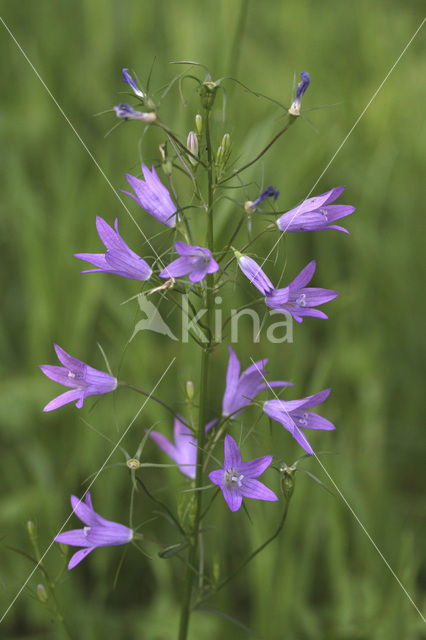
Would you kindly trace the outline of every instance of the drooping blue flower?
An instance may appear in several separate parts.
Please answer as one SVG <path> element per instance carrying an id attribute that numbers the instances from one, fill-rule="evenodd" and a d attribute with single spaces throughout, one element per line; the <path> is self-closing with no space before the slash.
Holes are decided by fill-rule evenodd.
<path id="1" fill-rule="evenodd" d="M 96 548 L 102 546 L 112 546 L 125 544 L 131 541 L 133 537 L 133 531 L 126 526 L 112 521 L 106 520 L 94 511 L 91 500 L 90 492 L 87 492 L 84 502 L 75 496 L 71 495 L 71 502 L 74 513 L 85 524 L 84 528 L 72 530 L 58 534 L 54 539 L 55 541 L 72 546 L 83 547 L 72 556 L 68 565 L 68 569 L 71 570 L 85 558 L 88 554 Z"/>
<path id="2" fill-rule="evenodd" d="M 261 268 L 256 261 L 248 256 L 244 255 L 237 251 L 234 251 L 239 267 L 244 274 L 257 289 L 265 296 L 273 292 L 274 288 L 272 283 Z"/>
<path id="3" fill-rule="evenodd" d="M 238 409 L 242 409 L 249 404 L 251 400 L 268 387 L 276 387 L 293 386 L 292 383 L 281 381 L 264 382 L 268 372 L 264 369 L 269 359 L 265 359 L 255 362 L 240 374 L 241 368 L 240 363 L 232 347 L 229 344 L 228 348 L 230 356 L 229 357 L 226 379 L 226 389 L 223 397 L 222 412 L 223 417 L 233 414 L 233 417 L 239 415 Z"/>
<path id="4" fill-rule="evenodd" d="M 259 197 L 254 201 L 246 201 L 244 205 L 245 208 L 248 213 L 254 212 L 259 205 L 266 199 L 273 196 L 275 202 L 279 195 L 279 192 L 272 185 L 267 187 L 267 189 L 261 193 Z"/>
<path id="5" fill-rule="evenodd" d="M 286 212 L 278 219 L 276 224 L 281 231 L 286 232 L 299 232 L 329 229 L 334 229 L 349 234 L 346 228 L 332 224 L 337 220 L 351 214 L 355 211 L 355 207 L 347 205 L 329 205 L 333 202 L 344 192 L 345 186 L 333 188 L 329 191 L 306 200 L 296 207 Z"/>
<path id="6" fill-rule="evenodd" d="M 152 124 L 156 120 L 157 116 L 154 112 L 143 112 L 133 109 L 129 104 L 121 103 L 113 107 L 117 117 L 126 120 L 132 119 L 137 120 L 144 122 L 148 124 Z"/>
<path id="7" fill-rule="evenodd" d="M 122 69 L 122 73 L 123 81 L 127 83 L 132 89 L 135 95 L 144 100 L 146 96 L 144 92 L 138 87 L 136 82 L 132 77 L 130 74 L 128 69 Z"/>
<path id="8" fill-rule="evenodd" d="M 301 102 L 302 98 L 308 87 L 310 83 L 310 75 L 306 72 L 301 72 L 301 80 L 297 87 L 296 96 L 291 105 L 289 109 L 289 113 L 294 116 L 300 116 Z"/>
<path id="9" fill-rule="evenodd" d="M 313 277 L 316 267 L 316 261 L 311 261 L 287 287 L 273 290 L 265 296 L 265 300 L 266 304 L 269 308 L 290 314 L 297 322 L 303 322 L 303 316 L 312 316 L 320 318 L 327 319 L 328 317 L 325 313 L 313 307 L 326 303 L 334 299 L 340 294 L 336 291 L 320 288 L 305 287 Z"/>
<path id="10" fill-rule="evenodd" d="M 203 247 L 190 245 L 176 240 L 175 245 L 176 252 L 181 256 L 164 268 L 159 275 L 162 278 L 174 278 L 189 275 L 189 280 L 194 283 L 201 281 L 206 275 L 218 271 L 219 266 L 213 258 L 211 251 Z"/>
<path id="11" fill-rule="evenodd" d="M 89 396 L 105 394 L 116 389 L 117 385 L 117 379 L 109 374 L 93 368 L 81 361 L 71 356 L 55 343 L 54 347 L 59 360 L 63 366 L 45 365 L 40 365 L 40 368 L 44 374 L 52 380 L 72 389 L 52 399 L 44 408 L 43 411 L 47 412 L 58 408 L 68 403 L 76 401 L 77 408 L 82 408 L 84 399 Z"/>
<path id="12" fill-rule="evenodd" d="M 269 417 L 278 422 L 287 429 L 305 451 L 311 455 L 314 453 L 312 448 L 301 429 L 330 430 L 334 430 L 335 426 L 330 421 L 315 413 L 305 410 L 316 406 L 324 401 L 329 396 L 331 389 L 326 389 L 313 395 L 297 400 L 287 401 L 276 399 L 266 401 L 263 406 L 263 410 Z"/>
<path id="13" fill-rule="evenodd" d="M 106 252 L 101 254 L 81 253 L 74 254 L 75 257 L 93 264 L 96 268 L 82 271 L 82 273 L 91 273 L 95 272 L 115 274 L 126 278 L 144 281 L 149 279 L 153 271 L 146 262 L 129 248 L 119 234 L 118 229 L 118 219 L 115 220 L 115 230 L 98 215 L 96 218 L 96 226 L 100 238 L 107 250 Z"/>
<path id="14" fill-rule="evenodd" d="M 274 492 L 267 487 L 261 482 L 255 479 L 263 473 L 272 462 L 272 456 L 265 456 L 246 462 L 242 462 L 241 454 L 236 442 L 230 435 L 226 435 L 224 446 L 224 460 L 223 469 L 219 469 L 209 473 L 209 478 L 212 483 L 218 485 L 222 491 L 224 498 L 232 512 L 237 511 L 241 506 L 243 497 L 269 501 L 277 501 L 278 498 Z"/>
<path id="15" fill-rule="evenodd" d="M 142 164 L 142 172 L 145 180 L 140 179 L 130 174 L 125 175 L 129 184 L 134 191 L 135 195 L 126 191 L 122 191 L 131 197 L 146 211 L 161 223 L 169 227 L 175 226 L 177 217 L 176 213 L 177 209 L 173 202 L 167 189 L 160 181 L 154 167 L 150 170 L 146 165 Z"/>

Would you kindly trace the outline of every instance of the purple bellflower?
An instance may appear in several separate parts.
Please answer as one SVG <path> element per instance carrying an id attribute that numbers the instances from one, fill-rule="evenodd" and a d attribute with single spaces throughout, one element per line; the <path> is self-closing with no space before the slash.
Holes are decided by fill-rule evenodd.
<path id="1" fill-rule="evenodd" d="M 311 308 L 330 301 L 337 297 L 339 293 L 335 291 L 321 288 L 306 287 L 312 278 L 316 268 L 316 262 L 312 260 L 286 288 L 277 289 L 266 295 L 265 299 L 266 305 L 272 309 L 288 313 L 298 322 L 303 322 L 302 316 L 312 316 L 327 319 L 328 317 L 325 313 L 317 309 Z"/>
<path id="2" fill-rule="evenodd" d="M 68 565 L 68 569 L 71 570 L 78 564 L 94 549 L 101 546 L 110 546 L 126 544 L 132 540 L 133 536 L 133 530 L 124 525 L 110 521 L 105 519 L 95 512 L 92 505 L 90 493 L 88 491 L 84 502 L 75 496 L 71 495 L 71 502 L 74 513 L 85 524 L 84 528 L 72 530 L 58 534 L 54 539 L 55 541 L 72 546 L 83 547 L 72 556 Z"/>
<path id="3" fill-rule="evenodd" d="M 237 259 L 239 268 L 255 287 L 264 295 L 268 295 L 274 291 L 274 287 L 272 283 L 255 260 L 237 251 L 233 251 Z"/>
<path id="4" fill-rule="evenodd" d="M 302 98 L 308 87 L 310 83 L 310 75 L 306 72 L 301 72 L 301 80 L 297 87 L 296 96 L 291 105 L 289 109 L 290 115 L 296 116 L 300 115 L 301 106 L 301 102 Z"/>
<path id="5" fill-rule="evenodd" d="M 215 272 L 219 270 L 219 266 L 213 258 L 210 250 L 199 246 L 192 246 L 176 240 L 175 245 L 176 252 L 181 256 L 169 264 L 159 275 L 162 278 L 174 278 L 186 275 L 189 275 L 189 280 L 194 283 L 201 281 L 207 275 Z"/>
<path id="6" fill-rule="evenodd" d="M 328 229 L 334 229 L 349 234 L 349 232 L 343 227 L 333 224 L 337 220 L 350 214 L 355 211 L 355 207 L 347 205 L 329 205 L 333 202 L 344 192 L 345 186 L 333 188 L 329 191 L 306 200 L 296 207 L 283 214 L 277 221 L 277 225 L 280 230 L 284 232 L 298 232 Z"/>
<path id="7" fill-rule="evenodd" d="M 269 359 L 264 359 L 254 363 L 249 367 L 240 375 L 241 366 L 239 361 L 230 344 L 228 348 L 230 354 L 226 377 L 226 388 L 223 398 L 222 415 L 227 416 L 231 414 L 238 415 L 239 413 L 235 413 L 238 409 L 242 409 L 261 392 L 268 387 L 276 387 L 293 386 L 292 383 L 281 381 L 264 382 L 268 372 L 264 369 Z"/>
<path id="8" fill-rule="evenodd" d="M 176 207 L 173 202 L 167 189 L 160 181 L 154 167 L 150 170 L 146 165 L 142 164 L 142 169 L 144 180 L 136 177 L 130 174 L 126 174 L 127 181 L 134 191 L 136 195 L 123 190 L 123 192 L 131 197 L 144 209 L 157 220 L 161 223 L 169 227 L 175 226 L 176 222 Z"/>
<path id="9" fill-rule="evenodd" d="M 82 271 L 82 273 L 90 273 L 97 272 L 114 274 L 131 279 L 144 281 L 149 279 L 152 273 L 150 266 L 140 257 L 129 248 L 119 234 L 118 229 L 118 219 L 115 220 L 115 230 L 100 217 L 96 216 L 96 225 L 99 236 L 108 251 L 102 254 L 80 253 L 74 254 L 75 257 L 93 264 L 96 268 Z"/>
<path id="10" fill-rule="evenodd" d="M 125 103 L 121 103 L 113 107 L 117 117 L 126 120 L 132 120 L 130 119 L 138 120 L 144 122 L 148 124 L 155 122 L 157 115 L 153 112 L 147 112 L 147 113 L 135 110 L 129 105 Z"/>
<path id="11" fill-rule="evenodd" d="M 55 343 L 54 347 L 59 360 L 63 366 L 45 365 L 40 365 L 41 370 L 48 378 L 72 389 L 52 399 L 42 410 L 46 412 L 56 409 L 68 403 L 76 401 L 77 408 L 82 408 L 84 399 L 89 396 L 105 394 L 116 389 L 117 385 L 117 379 L 109 374 L 93 368 L 81 361 L 71 356 Z"/>
<path id="12" fill-rule="evenodd" d="M 330 430 L 334 430 L 335 426 L 330 421 L 315 413 L 305 410 L 316 406 L 324 401 L 329 395 L 331 389 L 326 389 L 313 395 L 298 400 L 286 401 L 275 399 L 266 401 L 263 406 L 263 410 L 269 417 L 278 422 L 287 429 L 300 445 L 308 454 L 313 455 L 313 450 L 301 429 Z"/>
<path id="13" fill-rule="evenodd" d="M 243 497 L 277 502 L 278 498 L 274 492 L 267 487 L 261 482 L 255 479 L 263 473 L 272 462 L 272 456 L 265 456 L 246 462 L 242 462 L 241 454 L 236 442 L 230 435 L 226 435 L 224 447 L 224 462 L 223 469 L 216 470 L 209 473 L 209 478 L 213 484 L 218 485 L 222 491 L 224 498 L 232 512 L 236 512 L 241 506 Z"/>
<path id="14" fill-rule="evenodd" d="M 123 81 L 127 83 L 131 88 L 136 96 L 137 96 L 143 100 L 146 98 L 145 93 L 138 87 L 136 82 L 132 77 L 130 74 L 128 69 L 122 69 L 122 73 Z"/>
<path id="15" fill-rule="evenodd" d="M 246 201 L 244 205 L 246 212 L 250 213 L 254 212 L 259 205 L 266 199 L 273 196 L 275 202 L 279 195 L 279 191 L 275 190 L 274 186 L 268 186 L 266 190 L 262 192 L 260 196 L 254 201 Z"/>
<path id="16" fill-rule="evenodd" d="M 149 436 L 158 446 L 164 452 L 175 461 L 182 473 L 193 479 L 195 478 L 196 474 L 197 442 L 194 438 L 191 429 L 182 423 L 177 416 L 174 421 L 174 444 L 167 439 L 164 435 L 156 431 L 150 431 Z"/>

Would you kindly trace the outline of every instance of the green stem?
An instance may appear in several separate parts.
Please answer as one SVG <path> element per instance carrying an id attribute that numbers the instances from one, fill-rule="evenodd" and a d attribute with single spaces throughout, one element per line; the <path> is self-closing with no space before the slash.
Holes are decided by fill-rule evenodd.
<path id="1" fill-rule="evenodd" d="M 206 323 L 209 334 L 209 344 L 203 346 L 201 358 L 199 405 L 198 427 L 197 434 L 197 453 L 195 487 L 199 488 L 203 486 L 203 469 L 207 399 L 208 385 L 209 359 L 211 348 L 211 332 L 213 308 L 212 301 L 212 295 L 214 283 L 214 275 L 207 275 L 206 298 L 207 319 Z M 199 572 L 193 569 L 198 566 L 198 556 L 199 534 L 202 512 L 202 491 L 195 491 L 194 523 L 190 535 L 190 545 L 187 561 L 178 640 L 186 640 L 191 612 L 191 601 L 194 578 Z M 207 236 L 207 248 L 214 251 L 213 222 L 213 163 L 210 133 L 210 108 L 205 108 L 205 131 L 208 166 L 207 170 L 208 180 Z"/>

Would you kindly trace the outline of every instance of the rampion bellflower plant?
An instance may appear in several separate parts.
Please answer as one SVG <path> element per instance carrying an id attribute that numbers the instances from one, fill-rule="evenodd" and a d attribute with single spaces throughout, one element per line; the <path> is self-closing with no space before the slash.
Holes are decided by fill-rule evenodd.
<path id="1" fill-rule="evenodd" d="M 135 193 L 135 195 L 123 190 L 123 192 L 133 198 L 140 206 L 161 223 L 169 227 L 175 226 L 176 222 L 176 207 L 173 202 L 167 189 L 160 181 L 154 167 L 150 170 L 146 165 L 142 164 L 142 171 L 144 180 L 138 178 L 130 174 L 126 174 L 127 181 Z"/>
<path id="2" fill-rule="evenodd" d="M 268 373 L 265 369 L 268 359 L 264 359 L 256 362 L 250 366 L 240 375 L 241 367 L 240 363 L 232 347 L 229 344 L 228 348 L 230 356 L 229 357 L 226 379 L 226 389 L 223 397 L 222 410 L 222 415 L 227 416 L 233 414 L 233 417 L 239 415 L 238 409 L 242 409 L 249 404 L 251 400 L 268 387 L 277 387 L 292 386 L 292 382 L 278 381 L 264 382 Z"/>
<path id="3" fill-rule="evenodd" d="M 40 365 L 40 368 L 44 374 L 52 380 L 72 389 L 52 399 L 44 408 L 43 411 L 47 412 L 58 408 L 68 403 L 76 401 L 77 408 L 82 408 L 84 399 L 89 396 L 105 394 L 116 389 L 117 385 L 117 379 L 109 374 L 93 368 L 81 361 L 71 356 L 55 343 L 54 347 L 59 360 L 63 366 L 45 365 Z"/>
<path id="4" fill-rule="evenodd" d="M 199 246 L 193 246 L 176 240 L 175 245 L 175 250 L 181 256 L 164 268 L 159 275 L 162 278 L 176 278 L 181 276 L 188 275 L 191 282 L 195 283 L 201 281 L 206 275 L 218 271 L 219 266 L 214 259 L 210 250 Z"/>
<path id="5" fill-rule="evenodd" d="M 340 294 L 336 291 L 320 288 L 306 287 L 312 278 L 316 268 L 316 262 L 312 260 L 286 288 L 276 289 L 265 296 L 266 305 L 272 309 L 288 313 L 298 322 L 303 322 L 303 316 L 312 316 L 320 318 L 327 319 L 328 317 L 324 312 L 314 308 L 312 308 L 330 301 L 334 299 Z"/>
<path id="6" fill-rule="evenodd" d="M 263 410 L 269 417 L 278 422 L 287 429 L 305 451 L 311 455 L 314 453 L 312 448 L 301 429 L 328 430 L 334 430 L 335 426 L 330 421 L 315 413 L 305 410 L 316 406 L 326 400 L 330 393 L 331 389 L 326 389 L 315 394 L 298 400 L 286 401 L 275 399 L 266 401 L 263 406 Z"/>
<path id="7" fill-rule="evenodd" d="M 96 226 L 100 238 L 107 250 L 105 254 L 78 253 L 73 255 L 82 260 L 92 263 L 96 268 L 82 271 L 82 273 L 90 273 L 97 272 L 114 274 L 131 279 L 144 281 L 149 279 L 152 273 L 151 269 L 147 262 L 140 257 L 129 248 L 119 234 L 118 229 L 118 219 L 115 220 L 115 230 L 100 217 L 96 216 Z"/>
<path id="8" fill-rule="evenodd" d="M 133 531 L 126 526 L 112 521 L 106 520 L 94 511 L 92 504 L 90 493 L 88 491 L 84 502 L 75 496 L 71 495 L 71 502 L 74 513 L 86 526 L 81 529 L 72 530 L 58 534 L 54 539 L 55 541 L 72 546 L 83 547 L 72 556 L 68 565 L 68 569 L 71 570 L 85 558 L 88 554 L 96 548 L 102 546 L 112 546 L 125 544 L 131 541 L 133 537 Z"/>
<path id="9" fill-rule="evenodd" d="M 256 479 L 268 468 L 272 461 L 272 456 L 264 456 L 250 461 L 242 462 L 241 453 L 235 440 L 230 435 L 226 435 L 224 446 L 224 458 L 223 469 L 215 470 L 209 473 L 209 478 L 213 484 L 218 485 L 222 491 L 224 498 L 232 512 L 238 511 L 241 506 L 243 497 L 269 501 L 277 501 L 278 498 L 275 493 L 262 483 Z"/>
<path id="10" fill-rule="evenodd" d="M 344 192 L 345 186 L 333 188 L 329 191 L 306 200 L 296 207 L 288 211 L 278 218 L 277 225 L 280 230 L 286 232 L 299 232 L 329 229 L 334 229 L 349 234 L 349 231 L 343 227 L 332 224 L 337 220 L 351 214 L 355 211 L 355 207 L 347 205 L 330 205 Z"/>

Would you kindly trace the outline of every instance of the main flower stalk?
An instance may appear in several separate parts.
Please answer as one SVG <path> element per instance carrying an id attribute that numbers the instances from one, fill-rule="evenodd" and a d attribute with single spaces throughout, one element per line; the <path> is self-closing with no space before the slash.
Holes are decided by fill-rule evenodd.
<path id="1" fill-rule="evenodd" d="M 197 436 L 197 454 L 196 465 L 194 519 L 190 536 L 190 546 L 188 554 L 181 613 L 178 640 L 186 640 L 191 612 L 191 601 L 194 579 L 200 572 L 199 556 L 198 551 L 202 509 L 202 493 L 200 489 L 203 485 L 203 471 L 206 415 L 209 367 L 209 361 L 212 345 L 212 324 L 213 310 L 212 297 L 214 282 L 214 274 L 208 274 L 206 280 L 205 302 L 206 306 L 206 327 L 208 334 L 208 341 L 202 348 L 200 372 L 199 410 Z M 205 138 L 207 154 L 207 174 L 208 182 L 206 246 L 212 253 L 214 248 L 213 207 L 213 156 L 210 133 L 210 111 L 213 103 L 215 88 L 205 87 L 209 97 L 204 101 L 205 107 Z"/>

